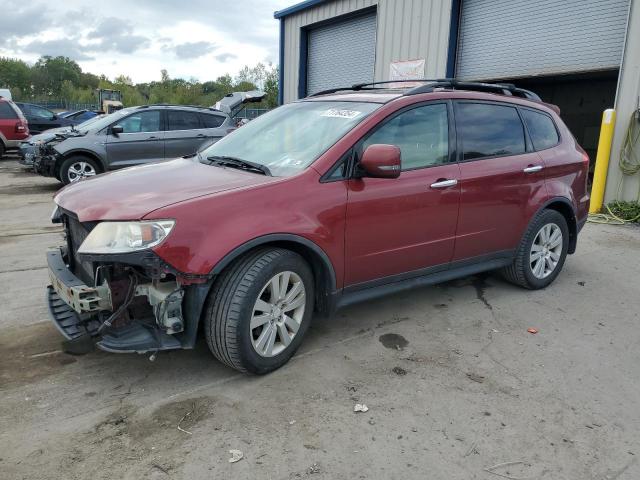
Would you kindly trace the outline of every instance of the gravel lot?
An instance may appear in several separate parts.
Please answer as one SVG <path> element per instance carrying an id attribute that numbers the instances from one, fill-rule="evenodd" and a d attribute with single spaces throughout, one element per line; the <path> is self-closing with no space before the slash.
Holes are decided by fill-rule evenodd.
<path id="1" fill-rule="evenodd" d="M 62 241 L 59 227 L 48 223 L 57 182 L 23 170 L 13 158 L 0 160 L 0 304 L 0 479 L 298 479 L 477 479 L 522 478 L 564 480 L 640 479 L 640 228 L 588 225 L 558 280 L 546 291 L 530 292 L 511 286 L 495 276 L 475 276 L 354 306 L 327 320 L 317 319 L 296 358 L 282 369 L 265 377 L 244 377 L 218 363 L 201 342 L 195 350 L 160 354 L 152 363 L 147 356 L 109 354 L 97 351 L 78 357 L 61 352 L 61 337 L 49 322 L 43 299 L 47 276 L 44 251 Z M 244 459 L 230 464 L 230 449 L 242 450 Z M 355 403 L 366 403 L 368 412 L 353 412 Z M 526 332 L 531 326 L 540 330 L 536 335 Z"/>

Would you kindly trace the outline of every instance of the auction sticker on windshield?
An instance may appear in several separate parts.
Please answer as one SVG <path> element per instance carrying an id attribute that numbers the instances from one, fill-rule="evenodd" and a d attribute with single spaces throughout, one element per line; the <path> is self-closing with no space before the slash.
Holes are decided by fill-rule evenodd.
<path id="1" fill-rule="evenodd" d="M 359 111 L 342 109 L 338 109 L 332 108 L 334 109 L 328 109 L 320 115 L 324 117 L 343 118 L 352 119 L 356 117 L 362 113 Z"/>

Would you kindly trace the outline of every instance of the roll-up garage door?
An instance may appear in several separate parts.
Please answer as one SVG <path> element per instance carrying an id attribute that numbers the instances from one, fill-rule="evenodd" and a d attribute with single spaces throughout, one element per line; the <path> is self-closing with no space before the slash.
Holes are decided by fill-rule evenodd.
<path id="1" fill-rule="evenodd" d="M 310 30 L 308 36 L 307 93 L 312 94 L 325 89 L 343 86 L 349 86 L 355 83 L 373 81 L 375 57 L 376 16 L 374 12 Z"/>
<path id="2" fill-rule="evenodd" d="M 629 0 L 462 0 L 462 8 L 459 35 L 457 63 L 457 77 L 469 79 L 490 79 L 511 78 L 613 69 L 619 68 L 626 27 Z"/>

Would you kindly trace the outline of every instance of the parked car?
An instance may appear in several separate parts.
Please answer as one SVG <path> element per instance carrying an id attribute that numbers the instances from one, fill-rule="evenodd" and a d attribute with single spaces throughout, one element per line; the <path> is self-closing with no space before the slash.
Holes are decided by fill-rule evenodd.
<path id="1" fill-rule="evenodd" d="M 28 121 L 31 133 L 35 135 L 52 128 L 57 128 L 76 124 L 81 122 L 61 117 L 50 110 L 40 106 L 32 104 L 20 102 L 16 102 L 16 104 L 20 109 Z"/>
<path id="2" fill-rule="evenodd" d="M 27 121 L 20 110 L 14 102 L 4 97 L 0 97 L 0 160 L 3 156 L 5 151 L 18 148 L 21 142 L 29 137 L 29 130 Z"/>
<path id="3" fill-rule="evenodd" d="M 195 156 L 105 175 L 67 187 L 57 194 L 53 221 L 65 224 L 67 246 L 47 253 L 51 281 L 47 296 L 53 320 L 65 337 L 79 341 L 95 336 L 99 347 L 110 352 L 146 352 L 193 347 L 200 330 L 216 358 L 239 371 L 263 374 L 286 363 L 301 343 L 314 311 L 329 313 L 354 302 L 490 270 L 500 270 L 508 281 L 530 290 L 549 286 L 561 271 L 567 254 L 575 252 L 579 232 L 586 221 L 589 198 L 587 187 L 588 158 L 559 116 L 557 108 L 541 102 L 534 94 L 511 86 L 439 81 L 408 89 L 384 89 L 374 85 L 331 91 L 277 108 L 244 126 Z"/>
<path id="4" fill-rule="evenodd" d="M 92 110 L 83 109 L 81 110 L 62 112 L 59 113 L 58 116 L 72 120 L 80 123 L 93 118 L 101 114 L 100 113 Z"/>
<path id="5" fill-rule="evenodd" d="M 22 142 L 19 147 L 19 153 L 20 157 L 18 162 L 23 165 L 33 168 L 35 158 L 40 155 L 41 149 L 49 143 L 64 138 L 69 134 L 73 135 L 77 132 L 81 132 L 90 127 L 92 123 L 104 115 L 98 115 L 87 120 L 76 126 L 73 125 L 65 127 L 54 128 L 33 136 Z"/>
<path id="6" fill-rule="evenodd" d="M 35 158 L 34 167 L 37 172 L 47 176 L 53 176 L 66 184 L 110 170 L 147 163 L 158 162 L 183 156 L 193 154 L 201 147 L 212 143 L 223 137 L 234 127 L 233 120 L 226 114 L 213 108 L 169 105 L 146 105 L 119 110 L 92 123 L 88 127 L 65 132 L 41 147 L 41 155 Z"/>

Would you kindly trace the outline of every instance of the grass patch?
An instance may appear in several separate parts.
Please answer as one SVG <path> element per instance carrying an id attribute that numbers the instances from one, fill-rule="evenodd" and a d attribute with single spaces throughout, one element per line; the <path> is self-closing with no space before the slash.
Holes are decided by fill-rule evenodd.
<path id="1" fill-rule="evenodd" d="M 608 204 L 607 206 L 611 212 L 616 216 L 626 221 L 632 221 L 640 224 L 640 203 L 635 202 L 623 201 L 615 201 Z"/>

